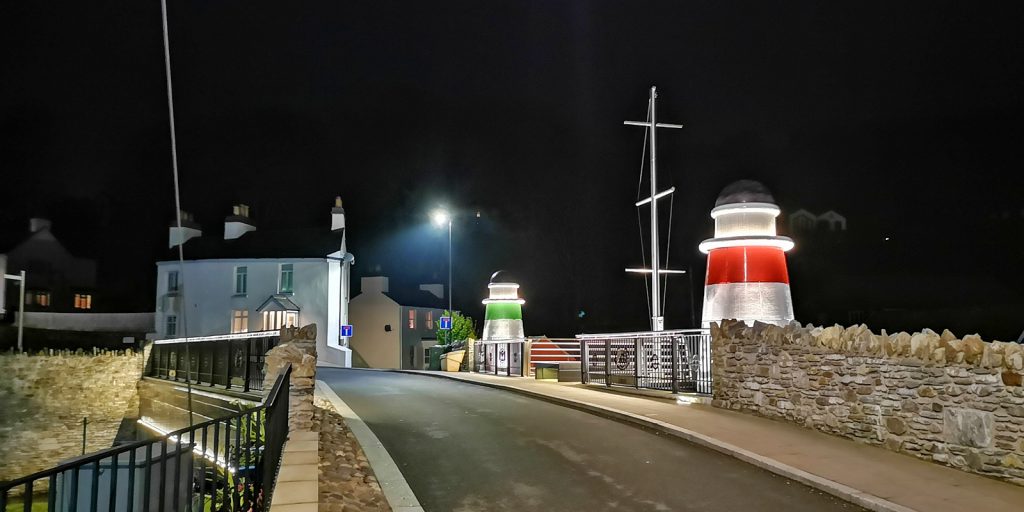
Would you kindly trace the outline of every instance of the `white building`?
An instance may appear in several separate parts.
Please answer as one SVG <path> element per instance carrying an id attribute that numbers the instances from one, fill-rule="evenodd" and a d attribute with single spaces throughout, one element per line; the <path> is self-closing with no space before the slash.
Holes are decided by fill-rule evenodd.
<path id="1" fill-rule="evenodd" d="M 345 366 L 351 366 L 351 351 L 346 340 L 340 336 L 340 326 L 348 322 L 349 272 L 355 258 L 346 250 L 344 211 L 339 198 L 332 210 L 332 229 L 298 229 L 275 231 L 258 231 L 245 205 L 235 206 L 233 214 L 225 219 L 224 237 L 203 236 L 201 228 L 188 217 L 181 230 L 174 226 L 170 228 L 169 245 L 172 249 L 168 260 L 157 262 L 156 313 L 156 338 L 160 339 L 227 334 L 279 329 L 284 326 L 317 325 L 317 352 L 319 361 Z M 184 266 L 177 261 L 177 244 L 183 241 Z"/>
<path id="2" fill-rule="evenodd" d="M 426 350 L 437 344 L 436 334 L 437 324 L 445 308 L 443 298 L 443 286 L 438 284 L 421 285 L 417 290 L 391 290 L 388 278 L 383 276 L 361 278 L 361 293 L 352 298 L 350 308 L 352 325 L 354 330 L 351 345 L 357 366 L 377 368 L 425 369 L 427 362 Z"/>

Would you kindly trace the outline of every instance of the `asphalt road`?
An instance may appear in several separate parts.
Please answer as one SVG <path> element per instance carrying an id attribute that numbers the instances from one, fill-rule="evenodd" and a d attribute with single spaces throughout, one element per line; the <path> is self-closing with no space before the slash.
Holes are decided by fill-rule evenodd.
<path id="1" fill-rule="evenodd" d="M 861 508 L 711 450 L 677 439 L 558 405 L 494 389 L 430 377 L 388 372 L 318 368 L 318 374 L 371 428 L 394 459 L 425 510 L 430 511 L 664 511 L 853 511 Z"/>

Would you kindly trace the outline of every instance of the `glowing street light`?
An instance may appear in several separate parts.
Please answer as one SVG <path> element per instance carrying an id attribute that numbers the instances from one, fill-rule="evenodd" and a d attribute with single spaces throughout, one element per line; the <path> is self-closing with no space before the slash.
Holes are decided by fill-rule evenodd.
<path id="1" fill-rule="evenodd" d="M 448 312 L 454 324 L 454 316 L 452 308 L 452 262 L 453 258 L 452 253 L 452 216 L 445 208 L 438 208 L 432 212 L 431 217 L 434 224 L 438 227 L 442 227 L 447 224 L 449 239 L 449 248 L 448 255 L 449 259 L 448 284 Z M 448 332 L 448 343 L 451 344 L 451 329 Z"/>

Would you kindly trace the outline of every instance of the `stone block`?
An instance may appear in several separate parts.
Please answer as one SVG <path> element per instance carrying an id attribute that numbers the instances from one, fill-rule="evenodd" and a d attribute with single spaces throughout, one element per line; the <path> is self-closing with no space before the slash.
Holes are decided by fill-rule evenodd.
<path id="1" fill-rule="evenodd" d="M 980 448 L 985 448 L 992 445 L 995 431 L 995 421 L 993 413 L 962 408 L 945 408 L 943 416 L 943 428 L 945 440 L 949 443 L 964 446 Z"/>

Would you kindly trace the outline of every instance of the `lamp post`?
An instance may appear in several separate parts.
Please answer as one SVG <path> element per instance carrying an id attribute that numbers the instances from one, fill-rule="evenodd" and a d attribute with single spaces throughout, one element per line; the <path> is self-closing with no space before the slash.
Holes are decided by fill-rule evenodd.
<path id="1" fill-rule="evenodd" d="M 448 268 L 448 312 L 452 319 L 452 327 L 454 327 L 454 314 L 452 308 L 452 268 L 453 264 L 452 241 L 452 218 L 450 214 L 446 209 L 438 208 L 432 214 L 433 223 L 438 227 L 442 227 L 447 223 L 448 233 L 448 250 L 449 263 Z M 448 343 L 450 346 L 452 339 L 452 329 L 448 329 Z"/>

